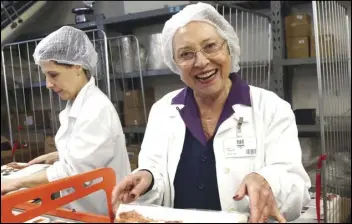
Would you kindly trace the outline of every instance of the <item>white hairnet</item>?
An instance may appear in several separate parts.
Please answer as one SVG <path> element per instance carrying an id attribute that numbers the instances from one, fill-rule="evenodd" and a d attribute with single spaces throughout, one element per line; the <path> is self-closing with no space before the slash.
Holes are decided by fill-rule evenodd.
<path id="1" fill-rule="evenodd" d="M 240 55 L 240 51 L 239 40 L 231 24 L 227 22 L 225 18 L 217 12 L 215 8 L 209 4 L 199 2 L 199 3 L 186 6 L 183 10 L 174 15 L 166 22 L 162 31 L 162 50 L 165 64 L 175 73 L 180 74 L 180 72 L 173 58 L 173 54 L 172 41 L 175 34 L 178 29 L 186 25 L 192 21 L 201 21 L 206 22 L 214 26 L 221 37 L 226 40 L 228 45 L 232 61 L 232 65 L 231 72 L 236 72 L 240 69 L 239 65 Z"/>
<path id="2" fill-rule="evenodd" d="M 51 33 L 39 42 L 37 46 L 33 55 L 35 63 L 38 64 L 42 61 L 49 61 L 51 60 L 59 62 L 57 63 L 62 63 L 81 66 L 92 74 L 93 70 L 96 66 L 98 58 L 97 57 L 97 53 L 95 50 L 93 45 L 89 39 L 85 32 L 70 26 L 64 26 L 59 29 Z"/>

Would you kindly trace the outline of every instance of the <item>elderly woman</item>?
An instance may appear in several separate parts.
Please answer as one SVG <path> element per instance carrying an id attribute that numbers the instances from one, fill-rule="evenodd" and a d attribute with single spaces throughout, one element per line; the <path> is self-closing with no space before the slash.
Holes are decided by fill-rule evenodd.
<path id="1" fill-rule="evenodd" d="M 61 99 L 68 101 L 66 108 L 59 115 L 61 125 L 55 137 L 55 143 L 58 151 L 38 157 L 29 163 L 54 163 L 48 169 L 30 176 L 1 183 L 1 193 L 4 194 L 22 188 L 30 188 L 60 179 L 104 167 L 109 167 L 115 169 L 118 180 L 131 173 L 128 156 L 125 144 L 125 138 L 117 112 L 109 99 L 95 84 L 95 79 L 91 76 L 97 63 L 97 54 L 90 40 L 83 31 L 68 26 L 64 26 L 43 39 L 37 46 L 33 55 L 35 63 L 39 65 L 45 76 L 47 88 L 59 95 Z M 103 192 L 98 192 L 82 199 L 71 203 L 68 207 L 79 211 L 101 214 L 107 214 L 107 206 L 106 197 Z M 61 196 L 71 193 L 71 188 L 61 191 Z"/>
<path id="2" fill-rule="evenodd" d="M 238 75 L 240 50 L 237 36 L 232 26 L 210 5 L 203 3 L 197 3 L 186 7 L 167 21 L 162 32 L 162 49 L 165 62 L 171 70 L 180 75 L 187 87 L 170 93 L 154 104 L 150 112 L 148 123 L 139 158 L 139 168 L 117 185 L 113 191 L 113 204 L 128 203 L 137 199 L 146 203 L 151 203 L 169 207 L 247 212 L 251 214 L 251 222 L 265 221 L 271 216 L 282 222 L 298 218 L 302 207 L 309 201 L 310 180 L 301 163 L 301 152 L 294 115 L 289 104 L 270 91 L 247 85 Z"/>

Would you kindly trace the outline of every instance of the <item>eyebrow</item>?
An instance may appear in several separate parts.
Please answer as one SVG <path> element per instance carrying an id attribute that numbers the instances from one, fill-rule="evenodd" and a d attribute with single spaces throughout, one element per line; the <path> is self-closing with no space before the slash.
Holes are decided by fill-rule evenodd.
<path id="1" fill-rule="evenodd" d="M 51 75 L 55 75 L 60 74 L 58 72 L 54 71 L 48 71 L 47 74 Z"/>
<path id="2" fill-rule="evenodd" d="M 204 42 L 207 42 L 211 40 L 216 40 L 213 38 L 207 38 L 201 41 L 202 45 Z M 179 47 L 178 51 L 181 50 L 191 48 L 190 46 L 184 46 L 180 48 Z"/>

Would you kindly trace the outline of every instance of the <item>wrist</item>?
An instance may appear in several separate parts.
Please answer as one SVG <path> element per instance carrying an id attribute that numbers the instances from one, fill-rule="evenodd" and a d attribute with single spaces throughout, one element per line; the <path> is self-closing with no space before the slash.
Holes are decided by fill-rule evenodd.
<path id="1" fill-rule="evenodd" d="M 154 184 L 154 177 L 151 171 L 150 171 L 146 169 L 142 169 L 144 170 L 140 170 L 139 172 L 143 172 L 144 173 L 150 177 L 150 182 L 148 187 L 143 194 L 147 193 L 148 192 L 153 188 Z"/>

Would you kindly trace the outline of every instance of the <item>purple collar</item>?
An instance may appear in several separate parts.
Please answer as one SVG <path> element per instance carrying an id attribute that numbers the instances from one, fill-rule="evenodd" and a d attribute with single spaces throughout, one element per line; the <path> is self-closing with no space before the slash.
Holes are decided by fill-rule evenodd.
<path id="1" fill-rule="evenodd" d="M 180 114 L 184 121 L 187 127 L 191 132 L 202 144 L 206 144 L 206 138 L 202 128 L 202 126 L 199 114 L 199 110 L 194 97 L 192 88 L 186 87 L 178 94 L 173 98 L 171 104 L 173 105 L 177 104 L 186 105 L 180 110 Z M 235 73 L 231 73 L 229 77 L 232 81 L 232 85 L 227 99 L 225 103 L 217 125 L 216 131 L 221 124 L 234 113 L 232 106 L 238 104 L 246 105 L 247 106 L 251 106 L 250 95 L 250 89 L 248 85 L 245 81 L 241 79 L 239 75 Z"/>

